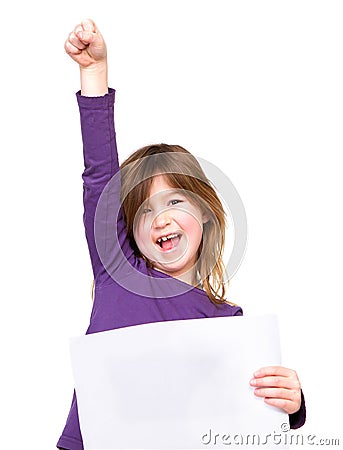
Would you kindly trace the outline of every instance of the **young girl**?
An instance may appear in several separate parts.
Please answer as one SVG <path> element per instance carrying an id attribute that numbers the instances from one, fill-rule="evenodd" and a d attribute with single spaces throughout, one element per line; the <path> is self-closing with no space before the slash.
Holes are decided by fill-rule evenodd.
<path id="1" fill-rule="evenodd" d="M 124 327 L 153 322 L 210 317 L 243 315 L 241 308 L 225 300 L 224 270 L 222 261 L 225 227 L 224 210 L 218 197 L 195 158 L 185 149 L 177 145 L 158 144 L 142 148 L 133 154 L 119 167 L 115 136 L 113 110 L 115 90 L 108 88 L 106 46 L 101 34 L 92 20 L 85 20 L 69 34 L 64 49 L 80 66 L 81 91 L 76 94 L 80 111 L 85 169 L 83 174 L 84 188 L 84 223 L 94 276 L 94 302 L 87 334 Z M 264 398 L 265 402 L 280 408 L 289 414 L 291 429 L 304 425 L 306 412 L 304 399 L 296 371 L 279 366 L 262 367 L 254 373 L 249 385 L 255 386 L 254 395 Z M 74 391 L 71 408 L 64 430 L 57 444 L 58 449 L 81 450 L 83 446 L 78 419 L 77 403 Z"/>

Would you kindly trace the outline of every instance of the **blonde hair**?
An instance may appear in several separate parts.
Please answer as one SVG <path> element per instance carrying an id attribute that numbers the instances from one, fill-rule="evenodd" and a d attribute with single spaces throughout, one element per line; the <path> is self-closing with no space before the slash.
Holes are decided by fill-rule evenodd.
<path id="1" fill-rule="evenodd" d="M 162 174 L 171 187 L 185 190 L 184 194 L 206 214 L 209 219 L 203 226 L 203 236 L 196 255 L 196 270 L 200 277 L 203 288 L 212 302 L 217 304 L 232 303 L 225 300 L 226 288 L 225 284 L 230 282 L 224 281 L 225 267 L 223 261 L 226 221 L 225 212 L 219 197 L 204 173 L 199 163 L 191 153 L 179 145 L 170 145 L 162 143 L 143 147 L 131 154 L 121 165 L 121 197 L 123 214 L 126 224 L 128 238 L 136 256 L 143 258 L 148 267 L 154 267 L 152 263 L 141 253 L 135 241 L 134 234 L 134 222 L 137 211 L 142 204 L 149 196 L 150 189 L 155 175 Z M 194 280 L 194 286 L 199 284 L 199 280 Z"/>

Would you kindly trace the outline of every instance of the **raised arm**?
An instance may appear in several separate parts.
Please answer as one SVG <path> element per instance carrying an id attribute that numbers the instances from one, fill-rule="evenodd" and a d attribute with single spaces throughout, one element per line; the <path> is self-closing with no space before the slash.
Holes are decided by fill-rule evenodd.
<path id="1" fill-rule="evenodd" d="M 84 220 L 85 230 L 96 285 L 109 278 L 100 258 L 94 229 L 95 219 L 99 199 L 106 185 L 119 170 L 119 166 L 114 125 L 114 101 L 115 93 L 113 89 L 108 89 L 107 74 L 107 54 L 106 45 L 101 34 L 92 20 L 88 19 L 75 27 L 74 31 L 70 33 L 65 44 L 65 49 L 71 58 L 79 64 L 81 84 L 81 91 L 77 93 L 77 99 L 79 104 L 83 145 L 83 152 L 85 169 L 82 175 L 83 181 Z M 122 233 L 122 241 L 124 241 L 126 233 L 125 226 L 121 217 L 118 221 L 118 234 Z M 115 196 L 119 203 L 120 189 L 120 182 L 116 184 Z M 111 259 L 116 251 L 112 247 L 111 252 Z"/>

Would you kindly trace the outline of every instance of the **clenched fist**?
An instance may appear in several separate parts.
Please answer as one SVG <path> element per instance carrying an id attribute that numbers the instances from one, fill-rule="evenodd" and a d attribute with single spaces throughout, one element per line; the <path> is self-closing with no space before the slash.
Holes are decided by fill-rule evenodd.
<path id="1" fill-rule="evenodd" d="M 105 42 L 100 32 L 97 28 L 94 22 L 90 19 L 86 19 L 79 23 L 69 35 L 65 43 L 64 47 L 67 54 L 82 67 L 86 68 L 99 63 L 105 62 L 107 57 L 107 51 Z"/>
<path id="2" fill-rule="evenodd" d="M 107 51 L 105 42 L 101 34 L 97 28 L 93 20 L 89 19 L 85 19 L 75 27 L 66 40 L 64 46 L 66 53 L 75 61 L 79 64 L 81 83 L 81 94 L 84 96 L 102 96 L 108 93 L 107 66 Z"/>

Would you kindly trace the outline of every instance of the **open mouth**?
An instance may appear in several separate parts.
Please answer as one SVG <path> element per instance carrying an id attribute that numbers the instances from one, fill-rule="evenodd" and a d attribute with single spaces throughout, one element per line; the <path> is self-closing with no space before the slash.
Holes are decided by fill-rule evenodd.
<path id="1" fill-rule="evenodd" d="M 173 233 L 168 235 L 160 237 L 156 242 L 157 247 L 163 251 L 169 251 L 173 249 L 178 245 L 180 240 L 182 236 L 180 233 Z"/>

